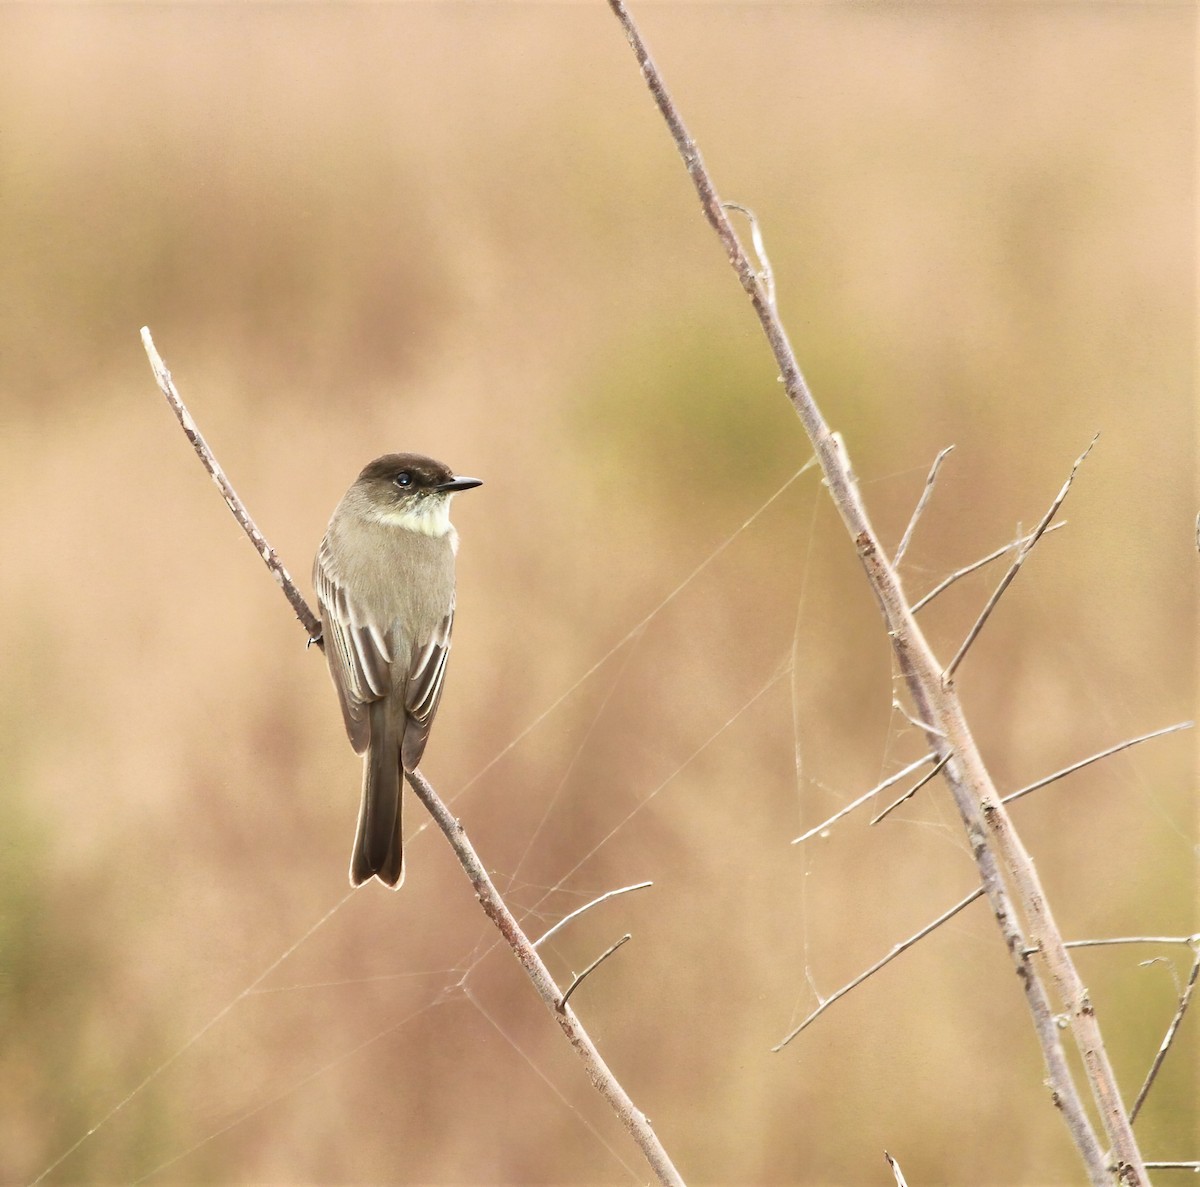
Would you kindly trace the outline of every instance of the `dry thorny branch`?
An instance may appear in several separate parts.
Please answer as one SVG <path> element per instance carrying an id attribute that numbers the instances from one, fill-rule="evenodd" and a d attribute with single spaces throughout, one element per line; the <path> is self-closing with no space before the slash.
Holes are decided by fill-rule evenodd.
<path id="1" fill-rule="evenodd" d="M 773 1049 L 779 1051 L 796 1037 L 838 1000 L 856 988 L 984 894 L 981 886 L 908 938 L 894 946 L 888 954 L 825 999 Z M 1173 1039 L 1189 1000 L 1200 966 L 1200 936 L 1192 937 L 1142 937 L 1119 939 L 1070 941 L 1064 947 L 1071 948 L 1141 942 L 1172 943 L 1190 943 L 1197 952 L 1197 963 L 1193 965 L 1187 988 L 1181 994 L 1179 1007 L 1141 1092 L 1130 1113 L 1131 1123 L 1136 1117 L 1142 1102 Z M 1006 805 L 1103 759 L 1144 742 L 1192 727 L 1190 722 L 1181 722 L 1129 739 L 1076 762 L 1003 797 L 1002 802 Z M 935 758 L 931 752 L 903 768 L 795 839 L 792 844 L 802 843 L 815 836 L 825 836 L 833 825 L 882 792 Z M 875 823 L 909 797 L 936 772 L 932 772 L 870 822 Z"/>
<path id="2" fill-rule="evenodd" d="M 811 439 L 831 495 L 854 544 L 881 609 L 897 663 L 935 756 L 945 760 L 944 773 L 969 838 L 986 894 L 1024 989 L 1054 1094 L 1093 1183 L 1147 1183 L 1146 1170 L 1106 1052 L 1095 1011 L 1055 923 L 1038 876 L 978 750 L 953 685 L 954 673 L 1033 547 L 1050 526 L 1087 451 L 1078 459 L 1060 493 L 1018 553 L 978 620 L 944 669 L 922 634 L 897 573 L 869 519 L 844 447 L 828 426 L 803 377 L 775 305 L 774 285 L 765 284 L 761 235 L 754 242 L 760 266 L 757 270 L 740 242 L 717 191 L 623 0 L 609 0 L 641 67 L 642 73 L 690 176 L 705 215 L 723 245 L 771 347 L 787 395 Z M 1073 1034 L 1110 1151 L 1103 1151 L 1066 1061 L 1045 980 L 1047 976 Z M 925 488 L 932 488 L 936 467 Z"/>
<path id="3" fill-rule="evenodd" d="M 1146 1167 L 1132 1133 L 1132 1122 L 1186 1011 L 1200 968 L 1198 955 L 1178 1010 L 1133 1111 L 1126 1112 L 1108 1059 L 1094 1010 L 1058 930 L 1032 864 L 1004 805 L 1111 753 L 1183 727 L 1185 723 L 1129 740 L 1001 798 L 983 762 L 954 689 L 953 677 L 1002 596 L 1041 537 L 1061 525 L 1052 524 L 1088 451 L 1084 452 L 1035 530 L 955 573 L 914 604 L 904 592 L 896 571 L 931 496 L 947 448 L 934 461 L 919 501 L 893 557 L 889 559 L 869 520 L 843 444 L 827 425 L 804 380 L 775 307 L 775 284 L 758 219 L 745 207 L 722 201 L 623 0 L 609 0 L 638 60 L 646 82 L 688 170 L 706 216 L 721 241 L 757 315 L 779 367 L 785 390 L 811 439 L 831 495 L 851 537 L 880 606 L 896 658 L 915 710 L 905 716 L 927 736 L 930 752 L 796 840 L 804 841 L 929 762 L 935 766 L 909 791 L 875 818 L 880 821 L 938 773 L 943 774 L 963 819 L 982 885 L 825 1001 L 775 1048 L 781 1048 L 832 1004 L 978 898 L 987 897 L 1021 981 L 1047 1067 L 1049 1083 L 1094 1184 L 1147 1184 Z M 580 983 L 629 938 L 620 939 L 561 991 L 492 883 L 460 825 L 419 771 L 412 774 L 410 783 L 451 844 L 484 909 L 511 946 L 536 989 L 585 1064 L 590 1078 L 638 1143 L 661 1183 L 683 1182 L 653 1130 L 604 1063 L 567 1001 Z M 914 615 L 954 581 L 1009 552 L 1016 553 L 1005 574 L 950 662 L 943 667 L 925 640 Z M 290 602 L 310 641 L 320 645 L 320 624 L 228 482 L 181 401 L 146 329 L 142 337 L 159 383 L 199 456 Z M 1067 1017 L 1110 1150 L 1101 1147 L 1059 1040 L 1058 1015 Z M 758 267 L 752 263 L 729 221 L 729 209 L 748 217 Z M 644 885 L 613 891 L 590 904 Z M 899 1167 L 888 1157 L 899 1182 Z"/>

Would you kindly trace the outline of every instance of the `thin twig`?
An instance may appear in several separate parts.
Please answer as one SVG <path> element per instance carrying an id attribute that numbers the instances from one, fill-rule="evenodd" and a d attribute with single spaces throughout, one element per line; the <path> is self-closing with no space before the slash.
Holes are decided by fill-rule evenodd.
<path id="1" fill-rule="evenodd" d="M 904 793 L 869 822 L 872 826 L 882 821 L 894 810 L 910 798 L 925 785 L 929 782 L 943 769 L 953 756 L 953 751 L 948 753 L 938 762 L 936 766 L 911 788 Z"/>
<path id="2" fill-rule="evenodd" d="M 612 945 L 599 957 L 580 973 L 575 976 L 568 988 L 563 994 L 558 1006 L 560 1011 L 566 1007 L 568 1000 L 582 982 L 605 961 L 627 942 L 633 938 L 628 932 Z"/>
<path id="3" fill-rule="evenodd" d="M 154 344 L 148 327 L 142 327 L 141 338 L 157 382 L 203 465 L 218 487 L 226 504 L 283 591 L 310 640 L 320 645 L 321 627 L 319 619 L 313 614 L 284 565 L 257 527 L 217 461 L 179 395 L 171 376 Z"/>
<path id="4" fill-rule="evenodd" d="M 1200 972 L 1200 947 L 1197 947 L 1187 982 L 1179 1000 L 1178 1006 L 1134 1103 L 1130 1111 L 1130 1124 L 1135 1121 L 1145 1100 L 1174 1041 L 1184 1016 L 1189 1006 Z"/>
<path id="5" fill-rule="evenodd" d="M 1194 1172 L 1200 1171 L 1200 1160 L 1195 1161 L 1149 1161 L 1144 1164 L 1148 1169 L 1159 1169 L 1188 1170 Z"/>
<path id="6" fill-rule="evenodd" d="M 927 735 L 944 739 L 944 732 L 933 725 L 914 716 L 907 709 L 898 698 L 893 697 L 892 704 L 892 709 L 903 715 L 908 722 L 915 727 L 920 729 Z"/>
<path id="7" fill-rule="evenodd" d="M 1069 941 L 1064 944 L 1066 948 L 1083 948 L 1115 945 L 1146 944 L 1167 945 L 1179 945 L 1194 946 L 1200 943 L 1200 934 L 1184 937 L 1142 936 L 1090 939 Z"/>
<path id="8" fill-rule="evenodd" d="M 940 583 L 912 605 L 912 613 L 917 613 L 957 581 L 975 572 L 1016 548 L 1022 547 L 1032 536 L 1023 536 L 995 550 L 984 557 L 952 573 Z M 1067 521 L 1063 520 L 1051 525 L 1043 534 L 1044 538 L 1069 525 Z"/>
<path id="9" fill-rule="evenodd" d="M 894 946 L 888 954 L 840 988 L 827 998 L 795 1028 L 784 1037 L 771 1051 L 779 1052 L 801 1033 L 837 1001 L 862 984 L 892 961 L 975 901 L 984 896 L 984 889 L 980 886 L 936 919 L 902 942 Z"/>
<path id="10" fill-rule="evenodd" d="M 936 456 L 928 474 L 923 490 L 907 527 L 901 539 L 892 562 L 893 566 L 898 568 L 908 548 L 917 525 L 932 495 L 939 471 L 944 460 L 955 447 L 949 444 Z"/>
<path id="11" fill-rule="evenodd" d="M 790 844 L 799 844 L 823 832 L 829 827 L 880 793 L 935 759 L 937 754 L 930 752 L 886 779 L 835 813 L 823 822 L 795 838 Z"/>
<path id="12" fill-rule="evenodd" d="M 609 0 L 696 190 L 704 214 L 717 235 L 752 306 L 778 366 L 783 388 L 814 446 L 831 497 L 856 548 L 883 615 L 898 666 L 908 684 L 918 714 L 941 730 L 956 757 L 943 772 L 964 826 L 991 909 L 1020 982 L 1043 1055 L 1052 1095 L 1076 1144 L 1093 1187 L 1112 1187 L 1112 1160 L 1125 1187 L 1148 1185 L 1141 1154 L 1126 1114 L 1093 1004 L 1067 953 L 1033 863 L 1001 802 L 952 685 L 945 683 L 942 668 L 913 615 L 899 579 L 871 523 L 847 457 L 817 405 L 799 367 L 785 329 L 723 209 L 711 179 L 623 0 Z M 1065 1012 L 1113 1154 L 1111 1160 L 1100 1143 L 1078 1092 L 1061 1041 L 1057 1018 Z M 1064 1009 L 1054 1012 L 1035 955 L 1051 977 Z"/>
<path id="13" fill-rule="evenodd" d="M 651 887 L 653 881 L 645 881 L 609 891 L 571 912 L 554 925 L 532 944 L 534 948 L 538 948 L 569 923 L 587 911 L 611 898 L 638 890 Z"/>
<path id="14" fill-rule="evenodd" d="M 417 770 L 405 776 L 452 846 L 484 910 L 508 942 L 533 985 L 584 1064 L 587 1075 L 641 1149 L 659 1181 L 671 1187 L 683 1187 L 683 1181 L 644 1114 L 634 1104 L 602 1058 L 586 1030 L 569 1008 L 560 1008 L 560 996 L 556 983 L 488 876 L 460 823 L 453 817 L 428 780 Z M 146 330 L 141 331 L 157 380 L 207 470 L 215 478 L 226 502 L 272 572 L 312 640 L 319 640 L 320 624 L 250 516 L 198 432 Z"/>
<path id="15" fill-rule="evenodd" d="M 1129 739 L 1070 765 L 1027 786 L 1005 796 L 1002 801 L 1006 805 L 1024 796 L 1098 761 L 1141 743 L 1168 734 L 1192 728 L 1194 723 L 1190 721 L 1184 721 Z"/>
<path id="16" fill-rule="evenodd" d="M 1081 455 L 1076 459 L 1066 480 L 1041 521 L 1020 548 L 1012 563 L 955 655 L 943 672 L 942 679 L 944 684 L 948 684 L 965 655 L 980 633 L 1002 596 L 1016 576 L 1028 556 L 1048 527 L 1067 496 L 1077 472 L 1096 444 L 1100 434 L 1096 434 Z"/>

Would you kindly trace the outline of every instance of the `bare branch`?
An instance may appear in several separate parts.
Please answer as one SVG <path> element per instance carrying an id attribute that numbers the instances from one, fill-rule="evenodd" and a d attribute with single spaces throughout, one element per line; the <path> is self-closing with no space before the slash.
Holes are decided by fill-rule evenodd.
<path id="1" fill-rule="evenodd" d="M 886 779 L 818 825 L 795 838 L 790 844 L 799 844 L 824 831 L 829 827 L 880 793 L 935 759 L 936 755 L 930 752 Z"/>
<path id="2" fill-rule="evenodd" d="M 154 344 L 148 327 L 142 327 L 141 338 L 157 382 L 202 463 L 218 487 L 226 504 L 283 591 L 301 624 L 308 633 L 310 642 L 320 645 L 321 633 L 320 621 L 312 612 L 281 560 L 259 530 L 221 468 L 179 395 L 171 376 Z"/>
<path id="3" fill-rule="evenodd" d="M 1116 945 L 1138 944 L 1143 943 L 1161 945 L 1185 945 L 1193 947 L 1200 943 L 1200 934 L 1184 937 L 1139 936 L 1080 940 L 1066 942 L 1064 946 L 1068 948 L 1083 948 Z"/>
<path id="4" fill-rule="evenodd" d="M 1200 1171 L 1200 1160 L 1195 1161 L 1151 1161 L 1144 1163 L 1148 1169 L 1188 1170 L 1194 1172 Z"/>
<path id="5" fill-rule="evenodd" d="M 581 1023 L 561 998 L 556 983 L 490 879 L 459 822 L 450 813 L 430 783 L 417 769 L 405 776 L 450 843 L 473 887 L 482 907 L 512 948 L 539 996 L 543 1000 L 579 1056 L 594 1087 L 603 1096 L 642 1151 L 660 1182 L 671 1187 L 684 1187 L 682 1179 L 644 1114 L 638 1110 L 605 1062 Z M 262 536 L 195 426 L 146 330 L 141 333 L 157 380 L 206 469 L 217 483 L 226 502 L 283 589 L 311 640 L 319 642 L 320 626 L 274 552 Z"/>
<path id="6" fill-rule="evenodd" d="M 927 476 L 924 488 L 905 531 L 898 546 L 892 562 L 894 567 L 898 568 L 908 548 L 917 525 L 927 506 L 932 494 L 940 468 L 945 459 L 954 449 L 954 444 L 944 448 L 936 457 Z"/>
<path id="7" fill-rule="evenodd" d="M 1075 772 L 1093 763 L 1141 743 L 1168 734 L 1192 728 L 1193 722 L 1185 721 L 1129 739 L 1077 762 L 1004 797 L 1002 801 L 1006 805 L 1057 780 Z"/>
<path id="8" fill-rule="evenodd" d="M 1043 534 L 1066 498 L 1077 472 L 1096 444 L 1100 434 L 1096 434 L 1081 455 L 1076 459 L 1067 478 L 1055 499 L 1033 532 L 1019 549 L 1015 558 L 957 652 L 944 671 L 942 678 L 944 684 L 948 684 L 969 649 L 979 634 L 1004 593 L 1015 578 L 1024 562 Z"/>
<path id="9" fill-rule="evenodd" d="M 967 833 L 983 887 L 1019 979 L 1042 1050 L 1053 1097 L 1076 1144 L 1093 1187 L 1111 1187 L 1113 1161 L 1125 1187 L 1148 1185 L 1144 1166 L 1104 1044 L 1095 1008 L 1065 949 L 1032 860 L 1013 827 L 973 737 L 960 702 L 913 615 L 894 567 L 890 564 L 868 516 L 847 457 L 817 405 L 799 367 L 786 332 L 726 214 L 711 179 L 623 0 L 609 0 L 693 183 L 705 216 L 720 240 L 768 340 L 786 394 L 811 439 L 831 497 L 856 548 L 883 615 L 897 663 L 906 680 L 918 715 L 942 731 L 955 758 L 943 772 Z M 1111 1160 L 1101 1146 L 1074 1083 L 1035 956 L 1048 972 L 1060 997 L 1113 1153 Z M 1024 552 L 1045 532 L 1047 517 Z"/>
<path id="10" fill-rule="evenodd" d="M 532 946 L 538 948 L 569 923 L 587 911 L 611 898 L 638 890 L 651 887 L 653 881 L 644 881 L 639 883 L 608 891 L 568 914 L 536 940 Z"/>
<path id="11" fill-rule="evenodd" d="M 865 970 L 826 999 L 795 1028 L 784 1037 L 771 1051 L 778 1053 L 837 1001 L 859 986 L 901 954 L 906 951 L 975 901 L 984 896 L 984 888 L 976 889 L 936 919 L 902 942 L 894 946 L 886 956 Z"/>
<path id="12" fill-rule="evenodd" d="M 957 581 L 984 567 L 1014 549 L 1020 547 L 1032 538 L 1029 536 L 1023 536 L 995 550 L 984 557 L 952 573 L 934 588 L 912 605 L 912 613 L 917 613 Z M 1067 525 L 1067 521 L 1059 521 L 1048 528 L 1042 535 L 1047 537 Z"/>
<path id="13" fill-rule="evenodd" d="M 930 781 L 943 769 L 953 756 L 953 752 L 948 752 L 931 771 L 926 774 L 923 778 L 870 821 L 871 826 L 877 824 L 887 817 L 891 812 L 913 796 L 922 787 Z"/>
<path id="14" fill-rule="evenodd" d="M 554 979 L 492 882 L 459 821 L 454 817 L 423 774 L 417 770 L 406 774 L 406 778 L 447 839 L 471 882 L 481 906 L 513 950 L 538 994 L 550 1010 L 570 1043 L 583 1062 L 591 1083 L 606 1100 L 639 1146 L 661 1183 L 683 1187 L 683 1181 L 644 1114 L 636 1108 L 620 1083 L 607 1066 L 584 1027 L 569 1007 L 564 1004 Z"/>
<path id="15" fill-rule="evenodd" d="M 565 1008 L 570 997 L 584 980 L 605 961 L 627 942 L 632 939 L 632 935 L 627 933 L 612 945 L 599 957 L 580 973 L 575 976 L 568 988 L 563 994 L 558 1006 L 560 1011 Z"/>
<path id="16" fill-rule="evenodd" d="M 1178 1006 L 1130 1112 L 1129 1120 L 1131 1124 L 1135 1121 L 1142 1106 L 1174 1041 L 1184 1016 L 1189 1006 L 1200 972 L 1200 946 L 1193 944 L 1195 955 L 1186 985 L 1180 997 Z"/>

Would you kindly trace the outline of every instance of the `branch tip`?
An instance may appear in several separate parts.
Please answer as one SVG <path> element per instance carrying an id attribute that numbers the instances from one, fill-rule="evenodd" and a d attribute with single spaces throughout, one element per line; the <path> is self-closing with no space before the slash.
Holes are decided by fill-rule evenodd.
<path id="1" fill-rule="evenodd" d="M 1078 471 L 1095 446 L 1100 437 L 1098 432 L 1072 465 L 1070 472 L 1057 495 L 1035 529 L 1019 549 L 1016 556 L 961 645 L 958 651 L 942 673 L 943 686 L 948 686 L 957 668 L 976 639 L 1004 593 L 1015 578 L 1025 560 L 1045 532 L 1066 498 Z"/>
<path id="2" fill-rule="evenodd" d="M 923 489 L 906 529 L 901 539 L 892 563 L 895 568 L 899 568 L 920 519 L 930 501 L 940 468 L 949 454 L 954 450 L 955 446 L 951 444 L 940 451 L 935 458 L 928 473 Z"/>
<path id="3" fill-rule="evenodd" d="M 645 881 L 605 892 L 584 905 L 571 912 L 554 925 L 532 944 L 533 949 L 538 948 L 569 923 L 594 907 L 614 897 L 653 886 L 653 881 Z"/>
<path id="4" fill-rule="evenodd" d="M 569 987 L 563 994 L 557 1006 L 560 1013 L 564 1012 L 569 999 L 582 982 L 603 963 L 613 955 L 620 948 L 633 938 L 628 932 L 613 944 L 593 962 L 573 979 Z"/>

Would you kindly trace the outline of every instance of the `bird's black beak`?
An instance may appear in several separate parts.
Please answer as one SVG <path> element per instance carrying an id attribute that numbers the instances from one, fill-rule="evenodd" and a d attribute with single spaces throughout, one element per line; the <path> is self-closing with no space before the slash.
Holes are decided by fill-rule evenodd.
<path id="1" fill-rule="evenodd" d="M 470 477 L 455 476 L 451 480 L 442 483 L 438 485 L 437 490 L 447 492 L 458 492 L 477 487 L 482 485 L 482 480 Z"/>

